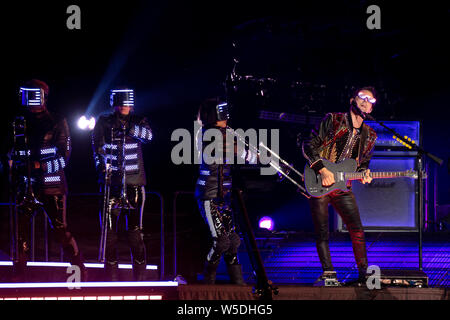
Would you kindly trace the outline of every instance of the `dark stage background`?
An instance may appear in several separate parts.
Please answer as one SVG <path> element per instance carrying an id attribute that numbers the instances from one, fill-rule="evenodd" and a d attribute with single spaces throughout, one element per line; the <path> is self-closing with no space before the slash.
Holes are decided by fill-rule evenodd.
<path id="1" fill-rule="evenodd" d="M 193 191 L 198 169 L 196 165 L 177 166 L 171 163 L 170 153 L 176 143 L 169 140 L 174 129 L 185 128 L 192 132 L 198 106 L 203 99 L 217 95 L 225 96 L 224 81 L 233 69 L 233 58 L 238 58 L 237 74 L 266 79 L 271 78 L 277 82 L 242 83 L 233 95 L 233 126 L 244 128 L 279 128 L 281 135 L 280 155 L 301 169 L 304 163 L 298 143 L 312 128 L 308 125 L 258 119 L 259 110 L 321 116 L 330 111 L 347 111 L 351 86 L 374 85 L 380 94 L 372 116 L 384 120 L 421 120 L 423 127 L 423 145 L 430 152 L 445 160 L 443 165 L 437 168 L 437 204 L 449 204 L 449 128 L 448 124 L 449 92 L 449 48 L 448 43 L 450 12 L 448 3 L 431 1 L 416 3 L 404 1 L 308 1 L 297 3 L 278 1 L 268 3 L 241 1 L 170 1 L 126 2 L 92 1 L 12 2 L 2 9 L 3 14 L 0 23 L 2 50 L 1 66 L 2 98 L 1 136 L 5 137 L 8 126 L 7 116 L 16 108 L 18 87 L 27 79 L 40 78 L 50 85 L 48 108 L 65 115 L 71 127 L 73 150 L 67 174 L 71 194 L 94 193 L 98 190 L 88 132 L 79 131 L 76 125 L 77 118 L 86 113 L 96 116 L 109 110 L 108 90 L 116 85 L 128 85 L 136 90 L 136 112 L 148 117 L 154 136 L 153 142 L 145 147 L 144 155 L 148 179 L 147 189 L 159 192 L 164 196 L 167 225 L 170 235 L 174 195 L 175 191 Z M 306 201 L 288 181 L 277 183 L 274 177 L 261 177 L 251 170 L 243 170 L 244 187 L 252 220 L 255 224 L 259 217 L 269 214 L 275 218 L 277 230 L 308 232 L 313 229 Z M 185 199 L 176 206 L 179 210 L 178 230 L 185 242 L 198 246 L 206 231 L 192 200 Z M 75 234 L 89 234 L 95 245 L 98 216 L 94 206 L 83 207 L 69 203 L 69 221 Z M 381 7 L 381 30 L 368 30 L 366 7 L 375 3 Z M 72 4 L 80 5 L 81 12 L 81 30 L 68 30 L 66 8 Z M 148 199 L 150 215 L 155 217 L 153 226 L 147 226 L 157 239 L 159 229 L 157 200 Z M 6 175 L 2 167 L 1 203 L 8 202 Z M 2 209 L 2 234 L 8 231 L 7 210 Z M 7 252 L 7 244 L 2 243 L 2 248 Z"/>

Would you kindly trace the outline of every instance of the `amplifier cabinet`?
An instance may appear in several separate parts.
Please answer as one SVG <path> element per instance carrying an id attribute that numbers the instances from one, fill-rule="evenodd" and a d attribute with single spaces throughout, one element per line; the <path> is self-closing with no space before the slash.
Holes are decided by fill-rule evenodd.
<path id="1" fill-rule="evenodd" d="M 418 205 L 418 180 L 413 178 L 405 177 L 399 178 L 375 179 L 369 184 L 363 184 L 359 181 L 353 181 L 352 188 L 358 205 L 363 226 L 366 231 L 418 231 L 417 225 Z M 417 163 L 416 152 L 390 152 L 374 152 L 370 165 L 370 171 L 403 171 L 411 169 L 416 171 Z M 338 231 L 347 231 L 339 215 L 335 213 L 337 217 L 336 222 Z"/>

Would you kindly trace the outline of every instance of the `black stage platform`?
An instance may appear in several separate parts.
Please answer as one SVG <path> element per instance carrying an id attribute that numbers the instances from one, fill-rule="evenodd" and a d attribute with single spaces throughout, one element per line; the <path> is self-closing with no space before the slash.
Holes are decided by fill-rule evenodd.
<path id="1" fill-rule="evenodd" d="M 87 263 L 89 277 L 87 282 L 74 282 L 70 280 L 70 275 L 67 271 L 68 263 L 28 262 L 27 277 L 20 282 L 12 282 L 12 263 L 4 260 L 0 265 L 0 300 L 251 300 L 255 301 L 260 298 L 253 293 L 254 286 L 250 284 L 243 286 L 224 284 L 209 285 L 197 284 L 184 284 L 174 281 L 149 280 L 156 277 L 154 266 L 147 266 L 147 281 L 137 282 L 131 281 L 132 271 L 129 265 L 123 264 L 120 269 L 120 279 L 124 281 L 114 282 L 102 281 L 102 271 L 101 264 Z M 449 288 L 424 288 L 400 286 L 383 286 L 379 289 L 370 290 L 366 287 L 317 287 L 309 285 L 275 285 L 278 289 L 278 294 L 273 294 L 273 300 L 450 300 Z"/>
<path id="2" fill-rule="evenodd" d="M 86 282 L 77 284 L 69 283 L 0 283 L 0 300 L 108 300 L 112 301 L 127 300 L 189 300 L 256 301 L 260 298 L 253 293 L 253 286 L 221 285 L 179 285 L 175 282 L 156 281 L 152 282 Z M 450 295 L 447 289 L 442 288 L 387 287 L 377 290 L 370 290 L 364 287 L 323 287 L 301 286 L 278 286 L 279 293 L 273 296 L 273 300 L 445 300 L 450 301 Z"/>
<path id="3" fill-rule="evenodd" d="M 448 290 L 444 288 L 425 288 L 395 287 L 383 288 L 379 290 L 370 290 L 364 287 L 321 287 L 284 285 L 286 286 L 278 286 L 279 291 L 278 295 L 273 295 L 273 300 L 449 300 L 450 296 Z M 251 286 L 219 285 L 181 285 L 177 288 L 179 300 L 256 300 L 259 298 L 253 294 Z"/>
<path id="4" fill-rule="evenodd" d="M 408 277 L 417 278 L 417 246 L 414 234 L 368 234 L 367 239 L 369 262 L 380 266 L 382 278 L 397 278 L 403 275 L 407 282 L 399 284 L 382 284 L 381 289 L 370 290 L 366 287 L 314 287 L 313 283 L 321 272 L 317 254 L 309 235 L 290 234 L 286 236 L 274 235 L 257 239 L 268 277 L 278 289 L 279 293 L 272 297 L 276 300 L 450 300 L 448 281 L 450 251 L 447 234 L 425 234 L 424 257 L 424 272 L 419 272 L 427 278 L 426 284 L 420 287 L 408 283 Z M 88 272 L 87 282 L 74 283 L 70 281 L 69 262 L 49 262 L 29 261 L 25 278 L 18 283 L 12 278 L 12 263 L 4 253 L 0 262 L 0 300 L 180 300 L 237 300 L 256 301 L 259 297 L 252 293 L 256 283 L 245 245 L 240 247 L 239 256 L 243 269 L 246 286 L 227 285 L 229 280 L 222 261 L 218 271 L 216 285 L 202 285 L 199 270 L 195 270 L 196 279 L 186 276 L 185 260 L 179 259 L 177 277 L 171 271 L 171 265 L 166 265 L 166 275 L 162 277 L 159 265 L 147 265 L 145 282 L 133 282 L 131 264 L 119 264 L 119 274 L 120 282 L 107 282 L 103 275 L 103 263 L 85 262 Z M 339 281 L 344 282 L 353 279 L 356 271 L 350 242 L 345 234 L 331 234 L 332 238 L 330 244 Z"/>

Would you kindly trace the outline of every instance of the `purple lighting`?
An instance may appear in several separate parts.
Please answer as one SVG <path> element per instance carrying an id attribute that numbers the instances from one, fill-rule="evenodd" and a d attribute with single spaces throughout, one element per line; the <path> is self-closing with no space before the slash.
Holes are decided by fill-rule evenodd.
<path id="1" fill-rule="evenodd" d="M 171 281 L 120 281 L 118 282 L 51 282 L 45 283 L 41 282 L 31 283 L 0 283 L 0 289 L 11 289 L 34 288 L 69 288 L 75 286 L 81 288 L 100 288 L 123 287 L 177 287 L 179 282 Z"/>
<path id="2" fill-rule="evenodd" d="M 271 231 L 274 229 L 274 222 L 272 218 L 265 216 L 266 217 L 262 217 L 259 221 L 259 228 L 263 229 L 267 229 Z"/>

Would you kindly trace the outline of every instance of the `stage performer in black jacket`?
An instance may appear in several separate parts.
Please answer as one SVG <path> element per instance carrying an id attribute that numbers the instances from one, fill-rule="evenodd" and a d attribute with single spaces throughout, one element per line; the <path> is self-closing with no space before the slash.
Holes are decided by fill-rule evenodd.
<path id="1" fill-rule="evenodd" d="M 199 170 L 199 177 L 196 184 L 195 194 L 201 214 L 208 226 L 213 242 L 212 248 L 207 256 L 204 274 L 204 282 L 208 284 L 214 284 L 216 279 L 216 272 L 222 255 L 226 264 L 231 283 L 241 285 L 245 284 L 243 279 L 241 266 L 238 260 L 238 249 L 240 245 L 240 236 L 237 234 L 232 203 L 232 162 L 225 155 L 237 155 L 236 141 L 233 136 L 227 134 L 228 127 L 227 123 L 230 118 L 228 104 L 214 97 L 203 102 L 199 109 L 198 120 L 202 124 L 201 137 L 209 129 L 219 130 L 222 139 L 218 153 L 214 155 L 215 160 L 206 162 L 204 153 Z M 257 155 L 248 150 L 241 155 L 243 162 L 256 164 Z M 202 143 L 201 149 L 205 149 L 206 143 Z"/>
<path id="2" fill-rule="evenodd" d="M 58 241 L 62 246 L 65 256 L 70 260 L 71 264 L 80 267 L 82 281 L 86 280 L 87 273 L 83 261 L 83 257 L 72 233 L 68 230 L 66 218 L 66 201 L 68 190 L 64 170 L 68 163 L 71 151 L 71 145 L 69 127 L 65 118 L 47 109 L 47 101 L 50 87 L 44 82 L 33 78 L 20 88 L 21 109 L 15 117 L 11 131 L 13 133 L 9 142 L 10 146 L 8 154 L 11 171 L 10 180 L 14 187 L 15 199 L 18 216 L 18 224 L 16 230 L 16 256 L 14 260 L 14 268 L 17 279 L 21 279 L 24 274 L 30 248 L 30 225 L 31 217 L 42 212 L 49 219 L 50 225 Z"/>
<path id="3" fill-rule="evenodd" d="M 346 113 L 329 113 L 311 133 L 308 139 L 303 142 L 303 153 L 311 168 L 321 175 L 323 186 L 330 186 L 335 183 L 334 176 L 323 164 L 321 159 L 326 159 L 332 162 L 338 162 L 350 158 L 357 160 L 357 171 L 366 173 L 362 183 L 369 183 L 373 179 L 369 176 L 370 170 L 369 165 L 377 136 L 374 130 L 364 123 L 365 114 L 370 114 L 376 101 L 374 87 L 364 87 L 355 91 L 350 100 L 350 110 Z M 321 264 L 324 272 L 322 279 L 328 274 L 335 274 L 331 260 L 329 245 L 328 205 L 331 204 L 342 218 L 348 229 L 352 242 L 355 258 L 359 273 L 358 281 L 362 283 L 365 278 L 368 265 L 364 233 L 356 200 L 349 184 L 346 192 L 338 190 L 319 198 L 310 197 L 309 201 L 316 235 L 316 245 Z"/>
<path id="4" fill-rule="evenodd" d="M 133 274 L 134 280 L 139 281 L 145 280 L 146 258 L 146 253 L 142 230 L 143 211 L 145 200 L 146 173 L 144 167 L 142 144 L 152 140 L 152 132 L 146 118 L 134 113 L 134 89 L 113 89 L 110 93 L 110 104 L 114 111 L 106 115 L 100 116 L 93 131 L 92 143 L 96 167 L 99 174 L 99 180 L 103 193 L 106 189 L 105 178 L 109 173 L 107 180 L 110 191 L 109 201 L 106 205 L 108 214 L 105 225 L 106 229 L 105 270 L 110 281 L 118 281 L 117 232 L 117 225 L 120 214 L 123 210 L 127 215 L 127 236 L 133 259 Z"/>

